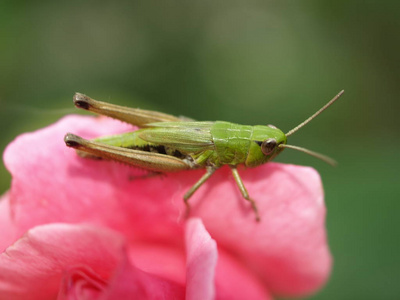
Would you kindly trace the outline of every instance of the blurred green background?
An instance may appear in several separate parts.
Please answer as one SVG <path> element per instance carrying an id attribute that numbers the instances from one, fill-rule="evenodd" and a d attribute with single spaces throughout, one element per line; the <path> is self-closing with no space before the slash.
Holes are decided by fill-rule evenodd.
<path id="1" fill-rule="evenodd" d="M 333 156 L 340 163 L 336 169 L 304 154 L 286 150 L 277 161 L 314 166 L 320 172 L 324 182 L 328 210 L 327 227 L 331 249 L 335 260 L 333 273 L 329 283 L 311 299 L 399 299 L 400 295 L 400 185 L 399 181 L 400 123 L 399 111 L 400 49 L 400 1 L 339 0 L 335 1 L 220 1 L 143 1 L 1 1 L 0 8 L 0 101 L 1 150 L 18 134 L 49 125 L 67 113 L 76 113 L 71 100 L 74 92 L 79 91 L 100 100 L 187 116 L 200 120 L 224 120 L 247 124 L 273 124 L 285 131 L 295 126 L 318 109 L 342 89 L 346 91 L 344 96 L 326 112 L 289 139 L 291 143 Z M 1 193 L 9 188 L 10 176 L 1 164 Z"/>

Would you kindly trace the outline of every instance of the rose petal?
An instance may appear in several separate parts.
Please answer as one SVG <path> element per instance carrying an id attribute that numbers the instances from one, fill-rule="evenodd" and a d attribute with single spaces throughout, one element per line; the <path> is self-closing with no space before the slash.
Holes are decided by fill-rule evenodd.
<path id="1" fill-rule="evenodd" d="M 79 158 L 72 149 L 66 148 L 61 138 L 68 130 L 87 138 L 127 130 L 131 127 L 109 119 L 71 116 L 46 129 L 20 137 L 6 149 L 5 162 L 14 177 L 10 194 L 11 207 L 20 233 L 38 224 L 60 221 L 67 222 L 88 222 L 109 227 L 119 231 L 131 239 L 154 239 L 179 243 L 183 228 L 180 222 L 185 211 L 181 196 L 204 174 L 203 170 L 183 172 L 147 178 L 137 177 L 144 172 L 112 162 L 96 161 Z M 242 199 L 228 168 L 221 168 L 190 200 L 192 207 L 192 216 L 200 216 L 212 236 L 223 249 L 239 258 L 245 267 L 255 270 L 273 293 L 288 295 L 303 295 L 316 289 L 324 283 L 330 271 L 331 260 L 326 241 L 324 225 L 325 208 L 323 204 L 323 193 L 319 176 L 313 169 L 297 166 L 270 163 L 258 168 L 239 171 L 251 196 L 257 201 L 261 217 L 261 223 L 254 222 L 255 216 L 249 204 Z"/>
<path id="2" fill-rule="evenodd" d="M 261 222 L 255 222 L 253 213 L 240 196 L 228 170 L 222 170 L 215 177 L 216 185 L 204 192 L 211 201 L 202 201 L 197 206 L 196 214 L 201 215 L 207 229 L 217 241 L 219 246 L 235 254 L 247 265 L 261 275 L 266 284 L 274 294 L 285 295 L 305 295 L 313 291 L 325 282 L 330 272 L 331 264 L 331 258 L 327 244 L 325 230 L 325 207 L 323 201 L 323 191 L 319 175 L 314 169 L 300 166 L 270 163 L 265 166 L 253 169 L 241 170 L 240 174 L 250 194 L 257 202 L 261 217 Z M 205 196 L 200 193 L 199 197 Z"/>
<path id="3" fill-rule="evenodd" d="M 54 222 L 67 222 L 71 223 L 86 222 L 103 225 L 119 231 L 128 236 L 137 238 L 141 235 L 147 238 L 152 235 L 171 239 L 171 232 L 175 231 L 174 236 L 181 236 L 182 228 L 178 221 L 179 211 L 183 211 L 182 199 L 180 195 L 172 199 L 164 195 L 172 196 L 182 189 L 180 180 L 166 180 L 161 176 L 142 178 L 146 171 L 111 162 L 79 158 L 73 149 L 66 147 L 63 138 L 66 132 L 73 132 L 88 138 L 95 136 L 109 134 L 114 131 L 121 132 L 133 127 L 108 118 L 96 118 L 77 116 L 70 116 L 47 128 L 20 136 L 6 148 L 4 156 L 5 164 L 13 178 L 10 193 L 11 208 L 20 234 L 37 225 Z"/>
<path id="4" fill-rule="evenodd" d="M 81 300 L 98 299 L 101 295 L 106 286 L 106 281 L 97 274 L 87 266 L 82 266 L 69 269 L 64 275 L 61 286 L 59 292 L 57 300 Z"/>
<path id="5" fill-rule="evenodd" d="M 218 253 L 218 262 L 216 270 L 216 299 L 221 300 L 236 300 L 247 299 L 258 300 L 256 299 L 265 300 L 272 299 L 268 291 L 266 286 L 256 274 L 247 268 L 235 257 L 220 249 Z"/>
<path id="6" fill-rule="evenodd" d="M 62 276 L 72 268 L 86 266 L 93 270 L 100 278 L 107 280 L 120 259 L 123 239 L 112 231 L 84 225 L 51 224 L 33 228 L 0 256 L 0 299 L 38 299 L 43 300 L 56 298 L 60 287 Z"/>
<path id="7" fill-rule="evenodd" d="M 0 253 L 2 252 L 17 239 L 17 229 L 12 219 L 10 208 L 9 198 L 9 194 L 7 193 L 0 198 L 0 227 L 1 231 L 0 238 Z"/>
<path id="8" fill-rule="evenodd" d="M 187 259 L 187 274 L 186 295 L 186 299 L 197 299 L 201 300 L 214 299 L 215 292 L 214 279 L 215 271 L 217 260 L 217 247 L 215 241 L 211 239 L 211 238 L 200 219 L 190 219 L 186 225 L 186 237 Z"/>
<path id="9" fill-rule="evenodd" d="M 134 266 L 145 272 L 152 274 L 161 278 L 167 278 L 174 282 L 184 285 L 186 276 L 184 247 L 183 242 L 178 244 L 158 240 L 138 241 L 136 240 L 130 244 L 128 251 L 129 259 L 133 262 Z M 174 238 L 178 240 L 183 238 L 182 235 Z"/>
<path id="10" fill-rule="evenodd" d="M 130 261 L 126 255 L 118 268 L 111 281 L 108 288 L 99 299 L 100 300 L 129 299 L 184 299 L 184 284 L 178 284 L 170 280 L 159 278 L 158 276 L 144 272 L 133 265 Z"/>
<path id="11" fill-rule="evenodd" d="M 228 299 L 232 300 L 237 299 L 271 299 L 262 282 L 253 274 L 234 258 L 224 251 L 219 250 L 217 254 L 216 242 L 209 235 L 200 219 L 196 218 L 191 218 L 186 225 L 187 269 L 187 276 L 186 299 Z"/>

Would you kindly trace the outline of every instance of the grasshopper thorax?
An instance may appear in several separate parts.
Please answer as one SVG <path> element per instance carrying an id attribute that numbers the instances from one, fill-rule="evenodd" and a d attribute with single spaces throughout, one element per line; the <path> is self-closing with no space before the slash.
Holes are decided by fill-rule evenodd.
<path id="1" fill-rule="evenodd" d="M 258 166 L 267 162 L 275 158 L 283 149 L 280 145 L 286 144 L 287 140 L 286 135 L 279 129 L 272 125 L 264 126 L 259 125 L 257 126 L 253 126 L 253 132 L 249 149 L 245 164 L 246 166 L 253 167 Z"/>

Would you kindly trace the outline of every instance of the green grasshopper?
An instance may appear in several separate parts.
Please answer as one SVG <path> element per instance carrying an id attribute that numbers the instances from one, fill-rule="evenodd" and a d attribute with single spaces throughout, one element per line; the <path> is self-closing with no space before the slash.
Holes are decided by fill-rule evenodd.
<path id="1" fill-rule="evenodd" d="M 84 157 L 99 158 L 117 161 L 156 172 L 171 172 L 194 169 L 205 168 L 206 172 L 186 193 L 183 198 L 188 213 L 190 209 L 188 200 L 200 186 L 204 184 L 217 169 L 224 165 L 229 165 L 235 180 L 244 199 L 250 202 L 256 216 L 256 221 L 260 220 L 256 203 L 249 195 L 237 170 L 237 166 L 241 164 L 247 167 L 255 167 L 273 160 L 285 147 L 301 151 L 334 165 L 335 161 L 328 157 L 307 149 L 287 144 L 287 138 L 313 119 L 332 104 L 345 92 L 341 91 L 323 107 L 306 120 L 285 134 L 273 125 L 264 126 L 260 125 L 252 126 L 241 125 L 222 121 L 211 122 L 207 121 L 199 122 L 183 117 L 178 117 L 158 112 L 119 106 L 94 100 L 84 94 L 76 93 L 73 98 L 76 107 L 107 116 L 138 126 L 140 129 L 132 132 L 97 138 L 90 141 L 70 133 L 66 134 L 64 140 L 67 146 L 77 149 L 80 155 Z"/>

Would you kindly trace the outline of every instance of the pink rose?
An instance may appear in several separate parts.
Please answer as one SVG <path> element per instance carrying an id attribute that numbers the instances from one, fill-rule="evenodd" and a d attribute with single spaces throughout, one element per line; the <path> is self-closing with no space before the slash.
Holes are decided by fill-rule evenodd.
<path id="1" fill-rule="evenodd" d="M 313 168 L 273 163 L 253 169 L 243 169 L 239 171 L 250 194 L 257 202 L 262 222 L 256 223 L 254 213 L 248 203 L 242 199 L 228 168 L 221 168 L 190 200 L 192 208 L 190 218 L 185 219 L 185 209 L 182 199 L 183 195 L 203 174 L 205 170 L 188 171 L 145 178 L 143 170 L 113 162 L 84 159 L 76 155 L 75 151 L 65 146 L 63 140 L 65 133 L 72 132 L 87 138 L 132 130 L 132 126 L 104 117 L 67 116 L 55 124 L 36 132 L 21 135 L 8 146 L 4 154 L 4 161 L 13 178 L 10 190 L 0 200 L 0 247 L 2 251 L 0 259 L 0 299 L 253 299 L 271 299 L 272 295 L 303 296 L 314 292 L 323 285 L 330 273 L 331 258 L 327 244 L 324 224 L 325 214 L 322 185 L 318 174 Z"/>

